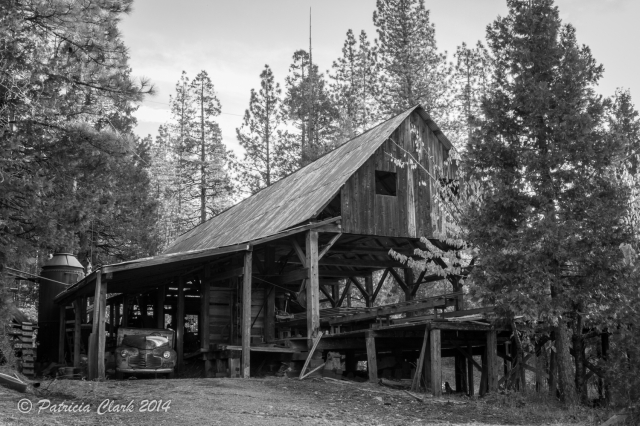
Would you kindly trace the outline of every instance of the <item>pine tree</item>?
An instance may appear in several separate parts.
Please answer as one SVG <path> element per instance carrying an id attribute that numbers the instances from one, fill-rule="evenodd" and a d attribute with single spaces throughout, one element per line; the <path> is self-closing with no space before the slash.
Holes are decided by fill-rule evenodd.
<path id="1" fill-rule="evenodd" d="M 245 112 L 242 127 L 236 129 L 238 141 L 246 152 L 242 161 L 236 162 L 235 167 L 239 174 L 240 183 L 253 194 L 272 184 L 286 175 L 290 167 L 286 167 L 291 151 L 282 127 L 284 119 L 282 115 L 281 96 L 281 90 L 279 84 L 275 82 L 272 70 L 267 64 L 260 75 L 260 90 L 251 89 L 249 108 Z"/>
<path id="2" fill-rule="evenodd" d="M 199 223 L 203 223 L 209 218 L 218 214 L 228 206 L 231 189 L 230 180 L 226 170 L 229 154 L 222 142 L 222 136 L 218 123 L 214 120 L 221 113 L 221 107 L 213 85 L 206 71 L 201 71 L 193 80 L 190 88 L 193 94 L 195 108 L 194 137 L 194 144 L 189 146 L 192 159 L 196 157 L 196 161 L 185 161 L 186 169 L 194 172 L 188 176 L 194 180 L 187 180 L 190 189 L 191 197 L 199 202 Z"/>
<path id="3" fill-rule="evenodd" d="M 132 79 L 127 62 L 127 51 L 117 28 L 121 16 L 131 10 L 131 1 L 85 2 L 52 1 L 0 2 L 0 53 L 0 171 L 0 252 L 6 248 L 7 263 L 18 262 L 21 257 L 31 257 L 36 250 L 85 250 L 89 241 L 93 241 L 100 261 L 122 260 L 135 253 L 149 252 L 136 232 L 148 227 L 146 213 L 128 218 L 126 222 L 117 222 L 120 213 L 138 209 L 145 212 L 153 205 L 145 195 L 148 189 L 144 168 L 137 159 L 136 141 L 129 133 L 135 122 L 132 113 L 145 94 L 153 91 L 147 81 L 136 82 Z M 139 197 L 128 197 L 127 188 L 135 188 Z"/>
<path id="4" fill-rule="evenodd" d="M 286 78 L 286 92 L 283 104 L 283 113 L 298 131 L 297 135 L 291 133 L 288 135 L 289 139 L 297 140 L 300 147 L 300 166 L 306 165 L 332 149 L 337 145 L 335 137 L 335 126 L 338 114 L 331 100 L 323 74 L 319 73 L 317 65 L 312 63 L 310 55 L 304 49 L 294 52 L 293 61 L 290 67 L 290 73 Z"/>
<path id="5" fill-rule="evenodd" d="M 488 45 L 494 58 L 493 84 L 482 102 L 483 122 L 467 147 L 466 167 L 483 187 L 482 201 L 468 210 L 466 220 L 469 241 L 479 249 L 483 273 L 474 275 L 476 283 L 487 291 L 486 297 L 508 315 L 518 314 L 552 324 L 555 337 L 558 373 L 558 388 L 562 400 L 568 403 L 577 402 L 577 392 L 583 393 L 584 352 L 580 346 L 583 328 L 595 326 L 588 318 L 613 303 L 624 283 L 617 272 L 621 266 L 620 245 L 633 240 L 631 231 L 623 225 L 629 202 L 629 187 L 620 177 L 620 163 L 629 151 L 638 152 L 638 140 L 628 146 L 628 139 L 609 134 L 606 124 L 606 103 L 593 91 L 604 70 L 593 58 L 588 47 L 578 45 L 574 27 L 562 24 L 552 0 L 508 0 L 509 14 L 496 20 L 487 30 Z M 570 364 L 569 343 L 573 339 L 575 369 Z"/>
<path id="6" fill-rule="evenodd" d="M 454 66 L 452 78 L 453 88 L 453 115 L 452 122 L 447 133 L 448 137 L 459 150 L 464 149 L 465 144 L 469 142 L 477 121 L 482 119 L 481 100 L 489 88 L 490 84 L 492 59 L 482 43 L 478 42 L 475 48 L 470 48 L 464 43 L 459 47 L 454 55 Z"/>
<path id="7" fill-rule="evenodd" d="M 348 30 L 346 39 L 342 49 L 342 57 L 333 62 L 333 74 L 329 76 L 333 81 L 330 87 L 333 102 L 340 115 L 342 134 L 342 139 L 347 140 L 366 130 L 377 121 L 375 96 L 378 92 L 377 82 L 378 78 L 378 72 L 375 48 L 372 48 L 365 32 L 361 32 L 357 41 L 352 30 Z"/>
<path id="8" fill-rule="evenodd" d="M 381 91 L 378 97 L 382 113 L 386 116 L 397 114 L 416 104 L 420 103 L 431 116 L 442 126 L 449 113 L 449 98 L 448 81 L 450 69 L 446 62 L 446 55 L 438 53 L 435 38 L 435 28 L 430 20 L 429 11 L 425 8 L 423 0 L 377 0 L 373 18 L 378 34 L 377 46 L 379 63 L 381 68 Z"/>

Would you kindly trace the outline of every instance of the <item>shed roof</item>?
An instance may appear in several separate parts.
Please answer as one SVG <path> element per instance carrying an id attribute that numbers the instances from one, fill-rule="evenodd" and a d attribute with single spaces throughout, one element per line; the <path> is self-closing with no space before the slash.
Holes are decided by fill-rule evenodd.
<path id="1" fill-rule="evenodd" d="M 178 237 L 164 253 L 168 254 L 194 250 L 209 249 L 248 242 L 277 233 L 297 225 L 316 216 L 323 208 L 338 192 L 351 175 L 356 172 L 405 119 L 415 110 L 419 113 L 433 132 L 444 145 L 451 149 L 451 144 L 437 127 L 421 106 L 416 105 L 382 123 L 358 136 L 306 166 L 237 204 L 215 217 L 199 225 Z"/>

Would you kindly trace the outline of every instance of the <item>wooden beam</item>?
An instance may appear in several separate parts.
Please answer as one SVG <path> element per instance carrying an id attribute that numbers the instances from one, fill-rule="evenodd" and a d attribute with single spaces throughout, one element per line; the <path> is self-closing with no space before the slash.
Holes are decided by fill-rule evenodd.
<path id="1" fill-rule="evenodd" d="M 305 268 L 301 269 L 295 270 L 279 275 L 267 275 L 263 278 L 270 283 L 278 285 L 283 285 L 301 280 L 307 279 L 309 276 L 309 268 Z M 258 278 L 262 278 L 262 276 L 257 275 Z"/>
<path id="2" fill-rule="evenodd" d="M 389 268 L 388 270 L 398 283 L 404 292 L 407 293 L 410 291 L 404 281 L 399 275 L 393 268 Z"/>
<path id="3" fill-rule="evenodd" d="M 211 275 L 213 275 L 211 279 L 210 280 L 211 283 L 221 281 L 232 278 L 237 277 L 243 274 L 244 271 L 242 267 L 238 267 L 225 272 L 219 273 L 218 274 L 214 273 Z"/>
<path id="4" fill-rule="evenodd" d="M 308 341 L 311 345 L 311 340 L 319 330 L 320 325 L 319 306 L 319 281 L 318 258 L 318 232 L 315 230 L 308 230 L 306 236 L 306 264 L 309 270 L 309 277 L 307 283 L 306 293 L 307 299 L 307 335 Z"/>
<path id="5" fill-rule="evenodd" d="M 178 295 L 176 319 L 176 341 L 177 363 L 178 371 L 181 371 L 183 366 L 184 352 L 184 327 L 185 305 L 184 284 L 185 278 L 181 276 L 178 279 Z"/>
<path id="6" fill-rule="evenodd" d="M 468 395 L 473 396 L 475 392 L 474 385 L 474 375 L 473 366 L 475 362 L 472 356 L 472 348 L 470 343 L 467 343 L 467 349 L 470 355 L 464 355 L 467 359 L 467 363 L 468 385 Z M 457 348 L 460 349 L 462 348 Z"/>
<path id="7" fill-rule="evenodd" d="M 370 275 L 365 276 L 365 288 L 367 297 L 366 298 L 366 306 L 369 307 L 373 306 L 373 291 L 374 293 L 373 284 L 373 278 L 372 274 L 368 274 Z"/>
<path id="8" fill-rule="evenodd" d="M 305 269 L 307 266 L 306 256 L 302 249 L 298 243 L 295 237 L 291 239 L 292 245 L 297 256 L 300 262 Z"/>
<path id="9" fill-rule="evenodd" d="M 495 330 L 486 332 L 486 341 L 487 363 L 487 390 L 489 393 L 498 391 L 498 370 L 497 365 L 498 361 L 497 356 L 497 335 Z"/>
<path id="10" fill-rule="evenodd" d="M 331 303 L 332 307 L 335 307 L 335 301 L 332 296 L 330 292 L 326 289 L 325 285 L 321 282 L 319 284 L 319 288 L 321 292 L 325 295 L 326 299 L 325 300 Z M 320 301 L 321 303 L 323 302 L 321 301 Z"/>
<path id="11" fill-rule="evenodd" d="M 363 286 L 356 278 L 352 277 L 348 278 L 352 281 L 361 293 L 365 301 L 369 299 L 369 295 L 366 290 Z"/>
<path id="12" fill-rule="evenodd" d="M 342 295 L 341 295 L 337 304 L 338 307 L 341 307 L 344 300 L 347 294 L 349 293 L 351 285 L 351 281 L 349 280 L 347 280 L 344 288 L 343 291 Z"/>
<path id="13" fill-rule="evenodd" d="M 342 233 L 339 233 L 334 236 L 331 239 L 321 250 L 318 255 L 318 260 L 322 259 L 324 255 L 328 252 L 337 240 L 341 237 Z"/>
<path id="14" fill-rule="evenodd" d="M 384 283 L 389 272 L 389 268 L 385 269 L 381 278 L 377 285 L 372 298 L 372 306 L 375 301 L 380 290 Z"/>
<path id="15" fill-rule="evenodd" d="M 468 367 L 470 367 L 472 372 L 473 370 L 474 365 L 479 372 L 480 372 L 482 371 L 482 367 L 478 362 L 473 359 L 472 354 L 473 353 L 471 345 L 470 346 L 470 342 L 467 347 L 467 350 L 463 349 L 462 347 L 458 345 L 454 345 L 459 352 L 466 357 L 469 362 Z"/>
<path id="16" fill-rule="evenodd" d="M 100 287 L 99 299 L 94 301 L 94 310 L 97 305 L 98 307 L 98 319 L 99 317 L 97 340 L 97 378 L 101 379 L 105 379 L 105 375 L 106 371 L 105 366 L 106 331 L 105 329 L 107 285 L 104 282 Z"/>
<path id="17" fill-rule="evenodd" d="M 336 317 L 329 320 L 330 324 L 338 324 L 342 323 L 375 319 L 380 316 L 386 316 L 401 313 L 417 311 L 437 307 L 446 307 L 448 300 L 455 301 L 454 294 L 437 296 L 410 304 L 406 304 L 375 307 L 371 309 L 367 312 Z M 462 326 L 459 324 L 439 323 L 437 326 L 441 328 L 453 328 Z M 478 325 L 477 327 L 482 327 Z"/>
<path id="18" fill-rule="evenodd" d="M 251 318 L 252 268 L 252 251 L 246 251 L 244 258 L 244 267 L 242 289 L 242 333 L 241 337 L 242 345 L 242 363 L 241 368 L 242 374 L 242 378 L 250 378 L 250 357 L 251 335 Z"/>
<path id="19" fill-rule="evenodd" d="M 88 374 L 90 381 L 96 378 L 98 374 L 97 369 L 97 365 L 99 358 L 97 345 L 99 324 L 99 305 L 102 283 L 102 271 L 98 270 L 96 273 L 96 279 L 95 284 L 93 318 L 92 332 L 93 336 L 90 340 L 90 349 L 91 355 L 90 366 Z"/>
<path id="20" fill-rule="evenodd" d="M 59 305 L 59 333 L 58 340 L 59 338 L 58 345 L 58 363 L 62 364 L 66 364 L 65 359 L 65 351 L 66 329 L 66 305 Z"/>
<path id="21" fill-rule="evenodd" d="M 162 286 L 157 289 L 156 298 L 156 317 L 157 327 L 163 329 L 165 328 L 165 317 L 164 306 L 166 294 L 166 286 Z"/>
<path id="22" fill-rule="evenodd" d="M 123 307 L 122 318 L 122 326 L 124 327 L 128 327 L 129 320 L 130 296 L 125 294 L 123 298 L 122 307 Z"/>
<path id="23" fill-rule="evenodd" d="M 76 367 L 80 367 L 81 338 L 82 311 L 81 306 L 81 300 L 77 299 L 73 301 L 75 317 L 74 326 L 74 331 L 73 366 Z"/>
<path id="24" fill-rule="evenodd" d="M 420 379 L 422 375 L 426 349 L 427 348 L 429 333 L 429 328 L 425 326 L 425 332 L 419 357 L 416 365 L 416 369 L 412 383 L 411 390 L 414 391 L 418 391 L 420 388 Z"/>
<path id="25" fill-rule="evenodd" d="M 375 335 L 370 332 L 366 332 L 366 336 L 365 338 L 366 342 L 367 360 L 367 366 L 369 378 L 369 381 L 373 383 L 377 383 L 378 379 L 377 372 L 377 358 L 375 342 Z"/>
<path id="26" fill-rule="evenodd" d="M 265 339 L 267 343 L 271 342 L 276 339 L 275 316 L 275 308 L 276 294 L 277 288 L 268 285 L 265 289 L 266 304 L 265 317 Z M 265 259 L 264 264 L 267 273 L 271 273 L 275 268 L 275 251 L 274 247 L 267 245 L 265 248 Z"/>
<path id="27" fill-rule="evenodd" d="M 418 278 L 414 284 L 411 290 L 411 293 L 412 297 L 415 297 L 425 275 L 426 271 L 426 269 L 420 273 L 420 274 Z"/>
<path id="28" fill-rule="evenodd" d="M 430 329 L 430 339 L 431 381 L 432 392 L 434 397 L 438 397 L 442 396 L 442 384 L 441 361 L 441 333 L 439 329 Z"/>

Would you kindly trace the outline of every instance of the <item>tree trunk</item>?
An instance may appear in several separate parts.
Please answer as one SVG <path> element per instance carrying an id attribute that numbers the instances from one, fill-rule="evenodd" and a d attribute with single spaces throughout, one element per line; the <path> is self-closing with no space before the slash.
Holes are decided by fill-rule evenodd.
<path id="1" fill-rule="evenodd" d="M 569 347 L 569 335 L 567 325 L 561 318 L 554 330 L 555 334 L 556 352 L 557 384 L 561 402 L 570 405 L 575 405 L 578 401 L 578 397 L 575 386 L 570 366 L 571 362 Z"/>
<path id="2" fill-rule="evenodd" d="M 575 387 L 581 403 L 586 404 L 588 400 L 586 381 L 586 372 L 585 355 L 584 340 L 582 335 L 583 325 L 583 316 L 578 312 L 576 312 L 576 319 L 574 322 L 574 327 L 572 339 L 574 353 L 575 375 Z M 579 306 L 577 310 L 581 310 Z"/>
<path id="3" fill-rule="evenodd" d="M 206 170 L 205 163 L 206 159 L 205 152 L 205 130 L 204 103 L 204 81 L 201 81 L 201 96 L 200 100 L 201 114 L 201 159 L 200 171 L 201 175 L 200 192 L 200 202 L 201 206 L 200 217 L 200 223 L 204 223 L 206 220 L 206 176 L 205 174 Z"/>

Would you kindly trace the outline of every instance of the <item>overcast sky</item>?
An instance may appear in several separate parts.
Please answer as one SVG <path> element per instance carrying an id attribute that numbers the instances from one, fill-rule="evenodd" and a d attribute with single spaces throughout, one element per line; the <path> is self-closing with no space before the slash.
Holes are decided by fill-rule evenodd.
<path id="1" fill-rule="evenodd" d="M 308 49 L 309 7 L 312 11 L 314 61 L 325 72 L 340 55 L 347 30 L 351 29 L 357 34 L 364 29 L 372 41 L 376 35 L 372 20 L 376 0 L 134 0 L 134 11 L 124 18 L 120 26 L 126 44 L 130 50 L 130 64 L 136 77 L 149 77 L 157 88 L 157 95 L 146 99 L 136 114 L 138 120 L 137 135 L 155 134 L 159 125 L 170 119 L 168 100 L 183 69 L 191 79 L 201 70 L 207 70 L 214 84 L 224 112 L 219 118 L 224 141 L 229 148 L 239 152 L 234 130 L 241 125 L 243 112 L 248 106 L 250 89 L 259 86 L 259 75 L 265 64 L 270 65 L 278 82 L 283 86 L 293 52 L 298 49 Z M 578 41 L 589 46 L 597 60 L 605 66 L 605 74 L 600 86 L 600 93 L 609 96 L 619 87 L 629 88 L 637 105 L 640 95 L 638 41 L 640 37 L 640 0 L 557 0 L 563 21 L 576 26 Z M 486 26 L 498 16 L 507 14 L 506 0 L 424 0 L 435 25 L 438 48 L 449 53 L 449 59 L 461 43 L 473 44 L 485 38 Z"/>

